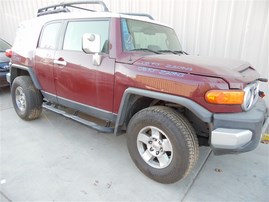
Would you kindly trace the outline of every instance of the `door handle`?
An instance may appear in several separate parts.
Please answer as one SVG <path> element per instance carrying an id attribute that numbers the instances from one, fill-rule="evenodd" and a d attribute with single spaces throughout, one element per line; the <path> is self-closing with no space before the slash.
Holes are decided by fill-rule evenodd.
<path id="1" fill-rule="evenodd" d="M 65 66 L 67 65 L 67 62 L 62 59 L 57 59 L 59 60 L 54 60 L 53 63 L 58 65 Z"/>

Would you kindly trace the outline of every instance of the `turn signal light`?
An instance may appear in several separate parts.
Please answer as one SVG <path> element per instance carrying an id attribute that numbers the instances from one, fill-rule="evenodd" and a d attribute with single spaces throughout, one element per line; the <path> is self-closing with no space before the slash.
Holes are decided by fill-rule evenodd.
<path id="1" fill-rule="evenodd" d="M 244 91 L 238 90 L 211 90 L 207 92 L 205 96 L 206 101 L 213 104 L 229 104 L 227 105 L 237 104 L 241 105 L 244 101 Z"/>

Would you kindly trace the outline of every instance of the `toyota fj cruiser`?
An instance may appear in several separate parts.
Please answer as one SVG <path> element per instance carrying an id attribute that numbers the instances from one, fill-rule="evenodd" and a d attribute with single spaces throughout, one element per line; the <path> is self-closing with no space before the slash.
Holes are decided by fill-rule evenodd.
<path id="1" fill-rule="evenodd" d="M 249 151 L 255 149 L 260 141 L 261 135 L 268 124 L 268 110 L 263 99 L 264 93 L 259 90 L 259 81 L 265 82 L 249 63 L 240 61 L 188 55 L 182 48 L 174 30 L 169 26 L 156 22 L 148 14 L 126 13 L 110 13 L 103 1 L 83 1 L 87 6 L 81 7 L 82 2 L 66 3 L 46 7 L 38 10 L 38 17 L 21 24 L 17 30 L 15 42 L 13 46 L 9 72 L 7 79 L 11 85 L 11 94 L 14 107 L 19 117 L 26 120 L 31 120 L 39 117 L 43 107 L 85 124 L 99 131 L 117 134 L 126 132 L 129 153 L 137 167 L 147 176 L 160 183 L 172 183 L 186 177 L 197 161 L 199 150 L 199 143 L 205 142 L 217 154 L 236 153 Z M 89 8 L 89 4 L 97 4 L 103 8 L 103 12 L 95 12 Z M 95 123 L 87 118 L 88 114 L 104 121 Z"/>

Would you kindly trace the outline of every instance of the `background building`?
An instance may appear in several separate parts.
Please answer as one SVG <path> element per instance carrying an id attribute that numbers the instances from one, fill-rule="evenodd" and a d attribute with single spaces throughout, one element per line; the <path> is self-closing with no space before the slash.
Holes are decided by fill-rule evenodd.
<path id="1" fill-rule="evenodd" d="M 114 12 L 142 12 L 151 14 L 156 20 L 174 27 L 182 44 L 183 49 L 190 54 L 207 56 L 224 57 L 245 60 L 249 62 L 258 70 L 262 77 L 269 79 L 269 70 L 268 66 L 269 54 L 269 43 L 268 39 L 269 35 L 268 31 L 269 23 L 269 0 L 104 0 L 109 9 Z M 62 2 L 64 0 L 0 0 L 0 37 L 12 44 L 14 40 L 16 28 L 20 21 L 26 20 L 35 16 L 38 8 Z M 268 84 L 263 83 L 260 88 L 267 94 L 266 99 L 267 104 L 269 104 L 269 89 Z"/>

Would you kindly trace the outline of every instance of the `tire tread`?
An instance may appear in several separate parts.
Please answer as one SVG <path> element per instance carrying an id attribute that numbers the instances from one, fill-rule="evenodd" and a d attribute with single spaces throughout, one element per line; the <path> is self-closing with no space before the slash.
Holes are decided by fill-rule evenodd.
<path id="1" fill-rule="evenodd" d="M 127 140 L 129 152 L 133 160 L 139 169 L 146 175 L 156 181 L 163 183 L 173 183 L 187 176 L 197 161 L 199 154 L 199 149 L 198 140 L 194 130 L 192 126 L 186 118 L 175 110 L 171 108 L 164 106 L 154 106 L 152 107 L 146 108 L 136 113 L 131 119 L 127 130 L 128 138 Z M 151 121 L 166 124 L 168 128 L 173 127 L 177 128 L 180 133 L 183 137 L 183 139 L 187 148 L 187 152 L 186 156 L 188 157 L 186 165 L 183 166 L 185 170 L 183 174 L 179 174 L 178 170 L 174 169 L 168 173 L 164 175 L 162 175 L 160 170 L 152 169 L 150 176 L 147 169 L 145 170 L 138 162 L 134 154 L 132 154 L 133 150 L 130 146 L 134 140 L 129 136 L 134 135 L 132 132 L 136 124 L 139 124 L 139 120 L 144 120 L 144 117 L 153 117 Z"/>
<path id="2" fill-rule="evenodd" d="M 37 119 L 40 115 L 42 111 L 42 96 L 39 90 L 35 88 L 34 84 L 29 76 L 20 76 L 15 78 L 12 85 L 11 90 L 12 99 L 15 110 L 20 117 L 21 118 L 25 120 L 32 120 Z M 26 101 L 27 103 L 25 113 L 22 113 L 17 107 L 15 99 L 15 91 L 18 86 L 21 86 L 23 89 L 26 97 Z"/>

